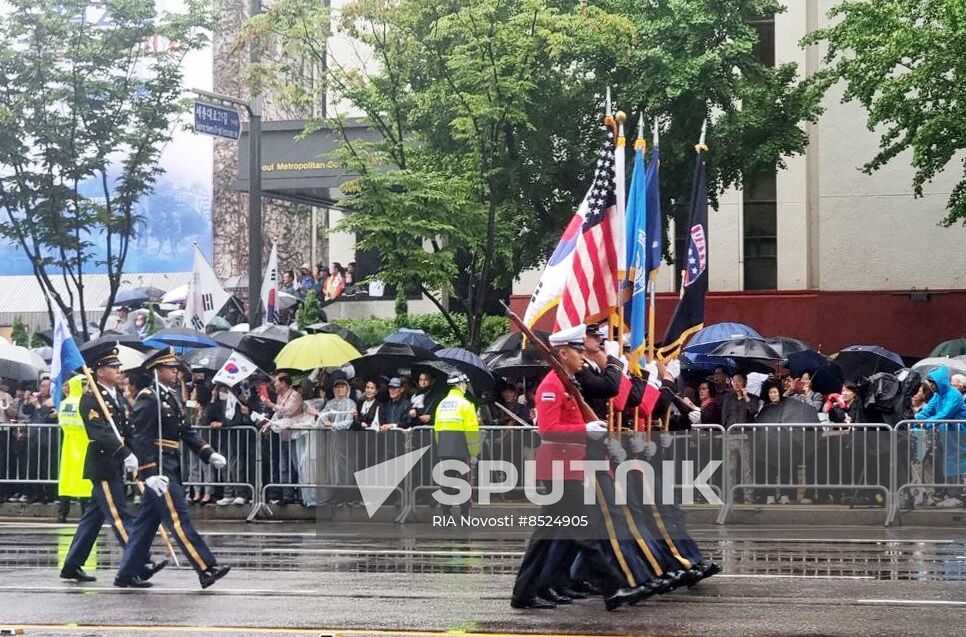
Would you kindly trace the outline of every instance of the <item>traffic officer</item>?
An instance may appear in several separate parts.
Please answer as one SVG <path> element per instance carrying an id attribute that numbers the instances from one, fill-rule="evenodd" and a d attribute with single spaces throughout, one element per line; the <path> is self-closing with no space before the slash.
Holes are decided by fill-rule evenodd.
<path id="1" fill-rule="evenodd" d="M 479 431 L 479 424 L 475 406 L 465 396 L 470 384 L 468 377 L 464 373 L 456 372 L 447 377 L 447 383 L 450 387 L 448 394 L 441 400 L 435 411 L 434 425 L 437 454 L 440 460 L 454 459 L 464 462 L 475 463 L 480 450 Z M 461 515 L 468 516 L 472 498 L 467 498 L 460 506 Z M 448 495 L 456 495 L 458 490 L 443 486 L 442 491 Z M 448 505 L 442 508 L 446 516 L 450 513 Z"/>
<path id="2" fill-rule="evenodd" d="M 585 561 L 589 576 L 597 582 L 609 611 L 651 595 L 651 589 L 622 587 L 622 576 L 608 561 L 596 536 L 603 525 L 599 521 L 599 510 L 584 503 L 584 472 L 577 461 L 585 460 L 587 438 L 606 436 L 607 426 L 602 420 L 585 421 L 576 399 L 567 392 L 564 382 L 556 371 L 550 371 L 538 387 L 536 394 L 537 423 L 541 438 L 536 460 L 536 478 L 550 484 L 550 493 L 560 495 L 541 507 L 541 516 L 575 518 L 579 520 L 586 516 L 587 526 L 582 528 L 571 526 L 540 526 L 534 531 L 522 561 L 513 590 L 511 606 L 515 608 L 554 608 L 555 604 L 540 598 L 541 574 L 552 546 L 558 543 L 574 543 Z M 567 374 L 572 375 L 583 367 L 585 326 L 580 325 L 551 334 L 549 341 L 555 355 Z M 570 569 L 571 561 L 555 564 L 561 569 Z"/>
<path id="3" fill-rule="evenodd" d="M 79 401 L 78 408 L 88 440 L 83 475 L 93 483 L 92 502 L 88 502 L 83 512 L 60 574 L 60 578 L 86 582 L 96 581 L 95 577 L 87 574 L 82 567 L 88 558 L 105 520 L 109 520 L 119 542 L 124 546 L 130 540 L 131 520 L 126 507 L 124 477 L 136 473 L 139 461 L 126 442 L 131 438 L 125 403 L 117 387 L 121 365 L 114 342 L 103 342 L 83 349 L 82 353 L 87 364 L 94 369 L 96 388 L 88 388 Z M 151 562 L 147 551 L 135 567 L 138 578 L 146 580 L 167 565 L 167 560 Z"/>
<path id="4" fill-rule="evenodd" d="M 181 443 L 185 444 L 205 462 L 221 470 L 227 465 L 226 459 L 211 448 L 188 423 L 177 393 L 177 386 L 180 363 L 172 348 L 160 350 L 149 356 L 142 367 L 143 373 L 133 374 L 132 378 L 138 391 L 132 415 L 134 446 L 141 460 L 137 471 L 147 487 L 135 521 L 133 534 L 125 549 L 114 582 L 115 586 L 145 588 L 151 585 L 138 575 L 138 566 L 149 553 L 152 541 L 161 523 L 165 524 L 198 574 L 202 588 L 207 588 L 228 573 L 230 566 L 219 565 L 207 545 L 192 524 L 181 482 Z M 153 387 L 156 378 L 159 388 Z M 164 450 L 159 458 L 159 448 Z"/>
<path id="5" fill-rule="evenodd" d="M 59 522 L 65 522 L 70 506 L 71 499 L 79 499 L 82 511 L 90 500 L 92 489 L 91 481 L 83 477 L 85 459 L 89 442 L 86 433 L 83 419 L 80 413 L 79 406 L 84 390 L 84 376 L 78 375 L 69 379 L 66 385 L 67 394 L 60 402 L 58 413 L 58 421 L 61 433 L 61 452 L 58 481 L 58 495 L 60 499 Z"/>

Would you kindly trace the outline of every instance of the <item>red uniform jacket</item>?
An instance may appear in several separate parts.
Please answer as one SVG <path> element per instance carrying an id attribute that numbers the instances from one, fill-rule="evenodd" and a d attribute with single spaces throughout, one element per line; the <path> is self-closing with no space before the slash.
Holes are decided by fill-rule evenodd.
<path id="1" fill-rule="evenodd" d="M 564 386 L 556 373 L 551 371 L 538 386 L 535 397 L 536 401 L 537 423 L 541 438 L 541 444 L 537 451 L 536 460 L 536 479 L 541 480 L 553 480 L 553 461 L 559 461 L 558 479 L 583 481 L 584 471 L 570 468 L 571 460 L 583 460 L 586 455 L 586 435 L 585 422 L 577 402 L 565 391 Z"/>

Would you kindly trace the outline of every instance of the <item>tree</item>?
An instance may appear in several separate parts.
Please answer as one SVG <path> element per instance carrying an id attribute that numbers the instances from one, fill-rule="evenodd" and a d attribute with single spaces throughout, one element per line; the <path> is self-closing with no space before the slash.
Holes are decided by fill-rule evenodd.
<path id="1" fill-rule="evenodd" d="M 210 22 L 203 0 L 187 0 L 187 13 L 157 15 L 154 0 L 9 0 L 0 20 L 0 204 L 0 234 L 25 251 L 51 312 L 55 304 L 66 317 L 72 330 L 88 335 L 84 290 L 86 274 L 97 268 L 107 273 L 111 290 L 98 324 L 103 329 L 121 280 L 130 244 L 140 224 L 137 203 L 152 190 L 162 170 L 158 163 L 161 149 L 170 139 L 175 118 L 183 111 L 181 62 L 186 52 L 203 45 Z"/>
<path id="2" fill-rule="evenodd" d="M 21 317 L 19 315 L 14 317 L 13 323 L 11 329 L 11 340 L 13 344 L 25 347 L 31 347 L 31 335 Z"/>
<path id="3" fill-rule="evenodd" d="M 273 43 L 280 55 L 250 69 L 250 80 L 297 104 L 328 104 L 328 112 L 309 127 L 339 126 L 346 103 L 364 112 L 366 123 L 381 134 L 378 143 L 363 144 L 346 139 L 338 158 L 358 176 L 344 187 L 349 211 L 340 229 L 358 232 L 363 247 L 379 249 L 384 261 L 379 278 L 410 282 L 435 301 L 440 292 L 451 294 L 455 309 L 468 315 L 468 326 L 460 340 L 479 349 L 484 311 L 521 270 L 541 263 L 589 185 L 598 146 L 604 87 L 611 83 L 623 108 L 662 119 L 662 192 L 670 215 L 672 200 L 685 202 L 689 191 L 691 150 L 704 117 L 712 117 L 711 141 L 719 158 L 710 166 L 710 180 L 718 190 L 780 165 L 783 156 L 803 152 L 807 139 L 798 124 L 817 117 L 820 94 L 808 81 L 798 80 L 794 64 L 772 68 L 756 58 L 757 31 L 751 22 L 782 9 L 778 3 L 766 0 L 600 0 L 593 2 L 534 0 L 499 0 L 424 2 L 417 0 L 356 0 L 341 9 L 337 30 L 368 45 L 371 55 L 353 67 L 326 52 L 331 15 L 313 0 L 279 0 L 263 15 L 250 21 L 242 36 Z M 457 290 L 456 277 L 467 282 Z"/>
<path id="4" fill-rule="evenodd" d="M 318 295 L 314 290 L 309 290 L 299 310 L 297 320 L 298 328 L 304 331 L 306 327 L 315 323 L 324 320 L 324 315 Z"/>
<path id="5" fill-rule="evenodd" d="M 804 41 L 809 44 L 827 43 L 826 67 L 818 74 L 825 88 L 842 79 L 847 84 L 843 101 L 858 101 L 868 112 L 867 125 L 870 130 L 885 127 L 880 137 L 879 152 L 862 168 L 867 174 L 876 171 L 907 150 L 912 149 L 911 161 L 915 171 L 912 184 L 916 197 L 923 196 L 923 187 L 955 160 L 966 168 L 966 160 L 959 154 L 966 146 L 966 99 L 962 83 L 966 53 L 966 4 L 955 0 L 850 0 L 833 7 L 828 14 L 833 25 L 810 34 Z M 966 224 L 966 178 L 965 174 L 954 188 L 947 202 L 947 214 L 942 223 L 947 227 L 959 222 Z"/>

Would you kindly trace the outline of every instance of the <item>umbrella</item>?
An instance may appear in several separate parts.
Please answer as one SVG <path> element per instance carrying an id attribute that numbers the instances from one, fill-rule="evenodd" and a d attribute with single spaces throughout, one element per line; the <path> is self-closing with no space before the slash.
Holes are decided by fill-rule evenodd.
<path id="1" fill-rule="evenodd" d="M 397 343 L 384 343 L 376 347 L 369 349 L 364 356 L 351 361 L 356 377 L 371 379 L 381 376 L 388 376 L 395 375 L 401 369 L 410 369 L 413 364 L 418 361 L 435 360 L 436 356 L 430 351 L 423 348 Z"/>
<path id="2" fill-rule="evenodd" d="M 184 358 L 186 364 L 192 369 L 198 369 L 216 372 L 220 370 L 228 359 L 232 354 L 233 350 L 224 346 L 218 346 L 195 349 L 187 353 Z"/>
<path id="3" fill-rule="evenodd" d="M 352 360 L 359 358 L 361 354 L 357 349 L 336 334 L 326 333 L 319 333 L 300 337 L 290 342 L 283 347 L 275 358 L 275 365 L 277 369 L 289 369 L 303 371 L 327 367 L 340 367 Z"/>
<path id="4" fill-rule="evenodd" d="M 966 355 L 966 338 L 960 338 L 943 342 L 936 346 L 929 355 L 931 357 L 941 357 L 943 356 L 954 357 Z"/>
<path id="5" fill-rule="evenodd" d="M 225 280 L 223 284 L 223 288 L 228 289 L 234 289 L 236 290 L 248 288 L 248 279 L 247 275 L 236 275 Z"/>
<path id="6" fill-rule="evenodd" d="M 216 346 L 218 344 L 206 335 L 199 331 L 187 328 L 170 328 L 154 333 L 144 340 L 144 345 L 154 348 L 162 349 L 170 346 L 182 354 L 191 349 Z"/>
<path id="7" fill-rule="evenodd" d="M 238 345 L 245 334 L 237 331 L 219 331 L 211 333 L 209 336 L 218 344 L 233 349 L 237 349 Z"/>
<path id="8" fill-rule="evenodd" d="M 835 355 L 834 360 L 842 367 L 846 381 L 855 381 L 869 377 L 878 372 L 894 373 L 905 366 L 900 355 L 879 346 L 856 345 L 845 348 Z"/>
<path id="9" fill-rule="evenodd" d="M 761 335 L 751 327 L 741 323 L 717 323 L 705 327 L 694 334 L 682 351 L 707 354 L 723 343 L 742 337 L 749 338 L 762 339 Z"/>
<path id="10" fill-rule="evenodd" d="M 749 337 L 742 337 L 721 343 L 707 354 L 708 356 L 741 359 L 752 359 L 768 361 L 777 361 L 783 358 L 777 351 L 760 339 Z"/>
<path id="11" fill-rule="evenodd" d="M 296 295 L 286 292 L 278 292 L 276 298 L 276 308 L 280 310 L 285 310 L 290 308 L 303 300 Z"/>
<path id="12" fill-rule="evenodd" d="M 436 356 L 441 360 L 451 365 L 463 373 L 467 375 L 475 392 L 479 394 L 492 390 L 494 386 L 494 379 L 486 364 L 478 355 L 463 348 L 446 348 L 435 351 Z"/>
<path id="13" fill-rule="evenodd" d="M 770 337 L 764 340 L 767 344 L 780 354 L 783 359 L 787 359 L 792 354 L 796 352 L 801 352 L 814 349 L 810 345 L 801 340 L 789 337 L 780 336 L 778 337 Z"/>
<path id="14" fill-rule="evenodd" d="M 241 338 L 238 345 L 235 349 L 249 357 L 259 368 L 270 372 L 276 369 L 275 358 L 288 343 L 302 336 L 301 332 L 293 330 L 286 326 L 266 325 L 251 330 Z"/>
<path id="15" fill-rule="evenodd" d="M 805 463 L 806 458 L 813 455 L 815 444 L 806 444 L 806 431 L 803 427 L 759 428 L 753 430 L 755 439 L 756 457 L 769 465 L 787 469 Z M 787 398 L 779 402 L 765 405 L 755 419 L 756 423 L 810 424 L 819 422 L 818 411 L 813 407 L 799 400 Z M 809 433 L 814 436 L 814 432 Z"/>
<path id="16" fill-rule="evenodd" d="M 152 302 L 158 302 L 164 297 L 165 291 L 155 287 L 141 287 L 132 289 L 119 290 L 116 294 L 113 303 L 115 306 L 120 305 L 137 305 Z M 106 306 L 110 299 L 106 299 L 104 303 Z"/>
<path id="17" fill-rule="evenodd" d="M 426 361 L 420 361 L 413 364 L 411 370 L 414 374 L 423 373 L 427 373 L 443 381 L 451 375 L 459 372 L 459 370 L 449 362 L 441 360 L 428 360 Z"/>
<path id="18" fill-rule="evenodd" d="M 185 304 L 189 291 L 189 284 L 184 284 L 186 285 L 179 286 L 167 292 L 161 299 L 161 303 L 172 304 Z"/>
<path id="19" fill-rule="evenodd" d="M 737 371 L 738 365 L 734 358 L 713 357 L 705 354 L 683 351 L 681 357 L 683 370 L 692 371 L 710 372 L 719 367 L 724 367 L 727 371 L 732 372 Z"/>
<path id="20" fill-rule="evenodd" d="M 210 321 L 207 327 L 215 331 L 230 330 L 231 326 L 228 320 L 223 317 L 219 316 L 214 316 Z"/>
<path id="21" fill-rule="evenodd" d="M 383 343 L 404 344 L 419 347 L 433 352 L 441 347 L 422 329 L 400 328 L 383 339 Z"/>
<path id="22" fill-rule="evenodd" d="M 109 341 L 119 345 L 123 345 L 137 350 L 144 351 L 151 349 L 151 346 L 145 344 L 142 339 L 131 334 L 127 334 L 112 330 L 107 330 L 97 338 L 91 341 L 104 342 Z"/>
<path id="23" fill-rule="evenodd" d="M 826 356 L 812 350 L 803 350 L 789 355 L 788 364 L 792 375 L 798 377 L 807 372 L 811 378 L 811 385 L 813 390 L 823 394 L 840 392 L 844 383 L 844 373 L 840 365 Z"/>
<path id="24" fill-rule="evenodd" d="M 40 356 L 23 347 L 10 344 L 0 344 L 0 377 L 16 380 L 31 381 L 36 381 L 40 373 L 48 369 L 47 365 Z"/>
<path id="25" fill-rule="evenodd" d="M 489 344 L 483 351 L 484 354 L 503 353 L 509 353 L 521 350 L 524 336 L 522 332 L 517 331 L 508 333 L 498 338 Z M 549 335 L 546 331 L 536 330 L 533 332 L 538 338 L 544 342 L 548 341 Z"/>
<path id="26" fill-rule="evenodd" d="M 354 333 L 345 327 L 334 323 L 319 322 L 306 327 L 306 331 L 310 333 L 328 333 L 337 335 L 361 352 L 365 347 L 361 339 Z"/>
<path id="27" fill-rule="evenodd" d="M 542 376 L 548 371 L 548 365 L 544 360 L 534 353 L 528 350 L 514 352 L 496 355 L 487 362 L 494 374 L 509 377 L 519 377 Z"/>
<path id="28" fill-rule="evenodd" d="M 128 371 L 139 368 L 142 366 L 147 357 L 146 353 L 125 345 L 117 345 L 118 358 L 121 363 L 121 370 Z"/>
<path id="29" fill-rule="evenodd" d="M 912 366 L 912 369 L 919 372 L 924 377 L 932 371 L 942 366 L 947 366 L 949 376 L 956 374 L 962 374 L 966 375 L 966 361 L 955 358 L 945 357 L 929 357 L 922 360 Z"/>
<path id="30" fill-rule="evenodd" d="M 32 348 L 30 351 L 38 356 L 42 359 L 49 365 L 53 357 L 53 348 L 49 346 L 41 346 L 43 347 Z"/>
<path id="31" fill-rule="evenodd" d="M 38 332 L 37 331 L 37 336 L 44 342 L 48 345 L 53 345 L 53 329 L 48 329 Z"/>

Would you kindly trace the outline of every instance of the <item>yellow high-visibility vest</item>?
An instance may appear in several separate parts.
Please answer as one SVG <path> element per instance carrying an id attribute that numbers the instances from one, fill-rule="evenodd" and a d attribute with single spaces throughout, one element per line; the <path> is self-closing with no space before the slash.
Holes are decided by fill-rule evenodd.
<path id="1" fill-rule="evenodd" d="M 89 441 L 79 407 L 80 400 L 83 393 L 84 377 L 79 375 L 68 380 L 68 396 L 61 401 L 58 413 L 58 420 L 62 436 L 60 468 L 58 487 L 60 497 L 86 498 L 91 496 L 92 482 L 84 477 L 84 468 Z"/>
<path id="2" fill-rule="evenodd" d="M 436 440 L 439 446 L 447 446 L 452 440 L 447 441 L 446 437 L 461 433 L 460 444 L 465 438 L 465 447 L 471 457 L 478 456 L 480 450 L 479 433 L 479 424 L 475 408 L 458 387 L 453 387 L 449 393 L 439 404 L 435 413 L 434 423 Z"/>

